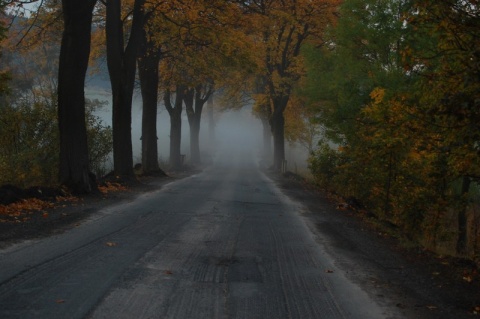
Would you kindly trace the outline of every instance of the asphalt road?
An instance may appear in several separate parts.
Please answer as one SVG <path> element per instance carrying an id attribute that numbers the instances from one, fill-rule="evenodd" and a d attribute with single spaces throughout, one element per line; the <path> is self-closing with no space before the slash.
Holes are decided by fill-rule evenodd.
<path id="1" fill-rule="evenodd" d="M 284 195 L 274 182 L 261 173 L 252 155 L 230 154 L 230 158 L 223 158 L 199 174 L 168 184 L 156 191 L 144 194 L 129 202 L 105 208 L 68 232 L 51 237 L 22 243 L 0 251 L 0 318 L 209 318 L 281 319 L 286 318 L 336 318 L 403 318 L 397 309 L 389 302 L 378 298 L 358 281 L 351 278 L 339 264 L 355 260 L 340 260 L 326 248 L 322 233 L 304 217 L 305 207 Z"/>

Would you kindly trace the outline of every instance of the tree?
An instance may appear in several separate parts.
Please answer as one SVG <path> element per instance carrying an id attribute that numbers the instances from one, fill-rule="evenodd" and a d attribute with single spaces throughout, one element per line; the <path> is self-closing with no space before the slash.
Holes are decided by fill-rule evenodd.
<path id="1" fill-rule="evenodd" d="M 157 110 L 159 83 L 159 65 L 161 57 L 161 49 L 154 43 L 145 27 L 142 31 L 142 42 L 140 52 L 138 59 L 138 68 L 143 105 L 142 112 L 142 164 L 143 172 L 148 174 L 161 172 L 158 162 L 157 127 Z M 149 19 L 144 19 L 146 23 Z"/>
<path id="2" fill-rule="evenodd" d="M 267 157 L 271 156 L 272 136 L 271 126 L 269 121 L 271 117 L 272 109 L 271 102 L 269 96 L 263 93 L 259 93 L 254 96 L 255 103 L 252 110 L 254 115 L 259 118 L 262 124 L 263 140 L 263 156 Z"/>
<path id="3" fill-rule="evenodd" d="M 208 132 L 209 140 L 209 150 L 210 152 L 214 151 L 213 146 L 215 142 L 215 122 L 214 117 L 215 119 L 214 100 L 214 95 L 212 94 L 207 101 L 207 112 L 208 124 L 208 128 L 209 134 Z"/>
<path id="4" fill-rule="evenodd" d="M 11 184 L 21 187 L 42 186 L 58 186 L 59 148 L 59 132 L 57 122 L 58 117 L 56 96 L 52 94 L 43 97 L 26 94 L 24 98 L 12 104 L 9 98 L 6 105 L 0 105 L 0 137 L 0 184 Z M 89 167 L 91 171 L 101 174 L 105 172 L 104 164 L 111 152 L 111 129 L 104 126 L 101 121 L 94 113 L 97 108 L 103 105 L 99 102 L 86 99 L 86 116 L 87 136 L 89 148 Z"/>
<path id="5" fill-rule="evenodd" d="M 9 75 L 7 71 L 1 70 L 0 71 L 0 104 L 2 100 L 2 95 L 3 95 L 7 92 L 8 88 L 7 84 L 9 79 Z M 6 36 L 7 30 L 4 25 L 0 20 L 0 43 Z M 0 13 L 4 13 L 3 12 L 5 5 L 4 1 L 0 1 Z M 2 57 L 2 52 L 0 49 L 0 60 Z"/>
<path id="6" fill-rule="evenodd" d="M 317 143 L 320 139 L 322 131 L 319 119 L 317 118 L 312 110 L 311 106 L 307 105 L 307 99 L 297 93 L 296 93 L 292 95 L 290 106 L 285 111 L 285 117 L 286 121 L 285 128 L 285 134 L 286 140 L 292 144 L 297 143 L 304 147 L 309 154 L 312 154 Z"/>
<path id="7" fill-rule="evenodd" d="M 415 148 L 425 144 L 425 139 L 434 135 L 426 129 L 424 135 L 418 134 L 416 144 L 411 140 L 418 128 L 424 127 L 412 113 L 416 102 L 415 91 L 416 76 L 405 71 L 402 61 L 402 53 L 405 46 L 405 39 L 411 27 L 404 19 L 410 8 L 409 2 L 400 0 L 384 1 L 372 1 L 348 0 L 339 9 L 340 17 L 335 28 L 329 31 L 332 38 L 330 45 L 319 49 L 310 46 L 304 48 L 303 52 L 307 59 L 310 70 L 307 77 L 308 83 L 305 91 L 312 101 L 319 101 L 316 108 L 318 118 L 326 129 L 325 142 L 320 148 L 325 154 L 316 153 L 317 163 L 325 166 L 326 175 L 333 171 L 328 182 L 337 192 L 358 198 L 380 217 L 400 226 L 410 235 L 420 234 L 424 216 L 420 206 L 426 197 L 427 182 L 417 180 L 427 171 L 419 172 L 420 162 L 413 160 L 418 152 Z M 408 199 L 400 191 L 404 186 L 419 190 Z M 333 158 L 337 165 L 332 171 L 329 163 L 323 160 L 327 155 Z M 428 158 L 433 162 L 437 159 L 433 156 Z M 332 155 L 332 149 L 339 149 Z"/>
<path id="8" fill-rule="evenodd" d="M 478 56 L 479 12 L 477 3 L 465 1 L 414 1 L 400 0 L 378 1 L 347 0 L 341 5 L 338 25 L 329 32 L 332 36 L 331 45 L 322 48 L 304 47 L 303 53 L 307 57 L 308 83 L 306 91 L 313 101 L 320 101 L 316 110 L 326 129 L 326 140 L 311 159 L 311 169 L 322 184 L 345 196 L 354 196 L 380 218 L 397 226 L 408 238 L 436 249 L 438 242 L 454 232 L 458 234 L 449 244 L 456 241 L 457 254 L 465 255 L 475 250 L 473 242 L 477 242 L 470 231 L 474 219 L 471 198 L 476 188 L 471 186 L 478 180 L 480 163 L 478 155 L 479 126 L 478 99 Z M 458 224 L 452 223 L 448 215 L 457 214 Z"/>
<path id="9" fill-rule="evenodd" d="M 171 87 L 165 87 L 164 99 L 164 103 L 167 110 L 170 116 L 170 166 L 174 169 L 179 169 L 183 164 L 181 156 L 181 131 L 182 121 L 181 116 L 183 109 L 183 103 L 186 87 L 181 85 L 176 85 L 175 92 L 175 100 L 172 104 L 171 97 Z"/>
<path id="10" fill-rule="evenodd" d="M 131 114 L 132 102 L 136 69 L 136 60 L 142 36 L 142 28 L 144 27 L 142 10 L 145 0 L 135 0 L 132 9 L 131 27 L 128 34 L 128 40 L 125 46 L 124 40 L 127 36 L 124 31 L 126 26 L 122 17 L 122 6 L 120 0 L 107 0 L 106 7 L 106 31 L 107 53 L 107 64 L 110 77 L 112 92 L 112 111 L 114 166 L 115 174 L 129 178 L 134 177 L 133 168 L 133 161 L 131 131 Z"/>
<path id="11" fill-rule="evenodd" d="M 200 149 L 199 138 L 201 118 L 203 108 L 205 104 L 213 93 L 214 89 L 213 83 L 208 83 L 206 84 L 200 84 L 188 90 L 185 95 L 184 98 L 187 116 L 189 122 L 190 130 L 190 154 L 192 163 L 200 164 Z"/>
<path id="12" fill-rule="evenodd" d="M 29 23 L 18 19 L 10 28 L 9 41 L 2 43 L 4 49 L 6 60 L 2 62 L 8 66 L 14 86 L 3 99 L 1 105 L 0 126 L 0 155 L 0 177 L 0 184 L 8 183 L 23 187 L 28 187 L 38 185 L 58 185 L 59 161 L 60 146 L 59 141 L 60 132 L 58 128 L 58 79 L 59 51 L 58 34 L 62 33 L 63 25 L 53 25 L 51 30 L 44 30 L 41 34 L 33 33 L 25 36 L 21 35 L 23 39 L 20 45 L 18 33 L 23 24 Z M 101 102 L 85 100 L 85 122 L 87 134 L 89 169 L 96 173 L 102 169 L 105 159 L 111 151 L 111 131 L 101 123 L 94 113 L 95 109 L 101 106 Z M 60 8 L 44 6 L 36 19 L 38 26 L 45 25 L 45 15 L 57 16 Z"/>
<path id="13" fill-rule="evenodd" d="M 164 60 L 162 73 L 167 77 L 166 81 L 173 87 L 184 88 L 182 94 L 186 107 L 190 130 L 191 162 L 196 163 L 200 162 L 200 155 L 199 134 L 203 108 L 209 97 L 213 92 L 213 83 L 217 83 L 218 78 L 225 77 L 225 69 L 227 65 L 230 67 L 245 57 L 245 53 L 234 46 L 241 43 L 242 36 L 231 35 L 234 30 L 236 35 L 241 31 L 233 28 L 239 18 L 237 7 L 228 2 L 222 1 L 209 1 L 183 2 L 179 1 L 160 8 L 152 22 L 151 28 L 158 31 L 153 35 L 157 45 L 162 47 L 166 52 Z M 175 123 L 179 120 L 171 119 L 171 123 Z M 175 113 L 169 112 L 170 117 Z M 177 136 L 172 134 L 170 138 Z M 177 96 L 180 91 L 176 90 Z"/>
<path id="14" fill-rule="evenodd" d="M 409 21 L 415 28 L 417 32 L 410 37 L 410 44 L 405 53 L 405 58 L 408 69 L 421 75 L 421 88 L 424 93 L 421 99 L 425 116 L 441 130 L 442 147 L 449 154 L 446 158 L 449 175 L 457 179 L 462 186 L 457 193 L 458 226 L 457 253 L 463 255 L 467 253 L 468 248 L 467 231 L 467 220 L 468 198 L 471 182 L 480 180 L 480 168 L 478 153 L 478 145 L 480 138 L 480 113 L 479 109 L 480 89 L 478 78 L 480 71 L 480 10 L 478 2 L 449 0 L 440 2 L 430 1 L 414 1 L 416 12 L 409 16 Z M 428 42 L 423 41 L 419 46 L 417 38 L 429 38 Z"/>
<path id="15" fill-rule="evenodd" d="M 0 72 L 0 103 L 2 103 L 2 98 L 8 91 L 8 84 L 10 77 L 8 72 Z"/>
<path id="16" fill-rule="evenodd" d="M 93 9 L 97 0 L 63 0 L 62 5 L 64 21 L 64 28 L 60 51 L 58 81 L 58 116 L 60 135 L 60 149 L 59 176 L 60 182 L 78 193 L 90 193 L 95 186 L 90 176 L 87 140 L 87 134 L 85 120 L 85 104 L 84 85 L 90 50 L 90 40 Z"/>
<path id="17" fill-rule="evenodd" d="M 334 0 L 323 0 L 321 1 L 269 1 L 239 2 L 252 17 L 250 21 L 251 29 L 257 47 L 259 65 L 264 69 L 263 74 L 266 81 L 266 92 L 270 97 L 272 108 L 270 123 L 274 141 L 274 168 L 280 170 L 285 157 L 285 133 L 284 128 L 285 124 L 284 113 L 289 101 L 292 91 L 300 77 L 304 72 L 301 59 L 301 47 L 309 40 L 315 40 L 322 45 L 322 35 L 327 26 L 333 24 L 335 19 L 335 12 L 339 2 Z"/>

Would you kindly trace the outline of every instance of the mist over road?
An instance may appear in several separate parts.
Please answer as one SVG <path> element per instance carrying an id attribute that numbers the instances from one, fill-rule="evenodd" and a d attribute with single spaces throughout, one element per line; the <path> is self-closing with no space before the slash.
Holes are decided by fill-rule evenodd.
<path id="1" fill-rule="evenodd" d="M 283 195 L 277 186 L 260 171 L 252 154 L 231 152 L 216 158 L 214 164 L 201 173 L 163 186 L 160 190 L 141 195 L 133 201 L 104 209 L 79 226 L 64 234 L 15 246 L 0 252 L 0 318 L 249 318 L 275 319 L 286 318 L 400 318 L 394 311 L 381 306 L 356 284 L 351 282 L 324 248 L 318 234 L 302 216 L 303 206 Z"/>

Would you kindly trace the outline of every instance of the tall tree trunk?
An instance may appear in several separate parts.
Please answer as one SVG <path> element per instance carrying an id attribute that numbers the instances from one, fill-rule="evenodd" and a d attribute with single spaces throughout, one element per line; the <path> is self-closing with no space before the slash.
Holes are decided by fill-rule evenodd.
<path id="1" fill-rule="evenodd" d="M 143 35 L 140 57 L 138 59 L 138 66 L 143 107 L 142 120 L 142 167 L 145 174 L 159 172 L 160 168 L 158 163 L 157 124 L 157 105 L 158 95 L 159 73 L 160 50 L 156 48 L 154 43 L 148 40 L 146 32 L 144 30 Z"/>
<path id="2" fill-rule="evenodd" d="M 271 127 L 267 118 L 262 117 L 261 119 L 263 131 L 263 155 L 266 157 L 270 157 L 272 153 L 271 146 L 272 148 L 272 134 Z"/>
<path id="3" fill-rule="evenodd" d="M 190 89 L 185 97 L 185 102 L 187 114 L 190 130 L 190 148 L 191 162 L 197 164 L 201 162 L 200 153 L 200 147 L 199 140 L 201 117 L 204 105 L 213 93 L 213 84 L 207 84 L 205 85 L 197 85 L 194 89 Z"/>
<path id="4" fill-rule="evenodd" d="M 200 125 L 200 119 L 196 116 L 195 116 L 190 124 L 190 144 L 191 160 L 192 162 L 197 164 L 201 162 L 200 153 L 199 139 Z"/>
<path id="5" fill-rule="evenodd" d="M 90 45 L 91 27 L 93 10 L 96 0 L 63 0 L 62 5 L 64 21 L 64 29 L 62 37 L 59 62 L 58 85 L 58 116 L 60 136 L 59 179 L 61 184 L 65 185 L 77 193 L 90 193 L 95 186 L 89 175 L 89 163 L 85 114 L 85 104 L 84 85 L 90 51 Z"/>
<path id="6" fill-rule="evenodd" d="M 174 112 L 170 117 L 170 122 L 171 126 L 170 131 L 170 165 L 174 170 L 178 169 L 182 167 L 181 150 L 181 132 L 182 128 L 181 113 Z"/>
<path id="7" fill-rule="evenodd" d="M 467 254 L 467 246 L 468 242 L 467 233 L 467 213 L 468 205 L 465 201 L 465 198 L 469 192 L 470 188 L 471 180 L 468 176 L 464 176 L 462 182 L 461 198 L 459 199 L 462 201 L 462 205 L 458 213 L 458 236 L 456 248 L 457 254 L 462 255 Z"/>
<path id="8" fill-rule="evenodd" d="M 274 149 L 273 166 L 275 170 L 280 171 L 282 168 L 283 162 L 285 159 L 284 133 L 284 122 L 285 124 L 284 116 L 282 112 L 274 112 L 272 117 L 271 122 L 274 143 Z"/>
<path id="9" fill-rule="evenodd" d="M 143 15 L 141 11 L 145 0 L 136 0 L 134 5 L 132 25 L 127 46 L 124 49 L 124 39 L 123 24 L 121 18 L 121 4 L 120 0 L 108 0 L 106 8 L 107 63 L 109 72 L 112 90 L 112 118 L 113 138 L 114 168 L 115 174 L 129 178 L 134 176 L 133 167 L 133 160 L 131 130 L 131 112 L 136 66 L 136 59 L 141 37 L 141 33 L 143 26 Z"/>
<path id="10" fill-rule="evenodd" d="M 182 125 L 181 116 L 183 108 L 182 106 L 184 98 L 185 87 L 178 85 L 176 88 L 175 102 L 172 106 L 171 99 L 171 93 L 168 89 L 165 91 L 164 100 L 165 106 L 170 116 L 170 125 L 171 123 L 170 132 L 170 165 L 172 169 L 177 169 L 181 168 L 182 164 L 181 153 L 181 131 Z"/>
<path id="11" fill-rule="evenodd" d="M 211 153 L 213 149 L 215 144 L 215 133 L 214 112 L 214 104 L 213 95 L 211 95 L 207 101 L 207 109 L 208 121 L 209 139 L 210 151 Z"/>
<path id="12" fill-rule="evenodd" d="M 388 171 L 388 174 L 387 179 L 385 185 L 385 195 L 383 212 L 387 219 L 389 215 L 391 210 L 391 194 L 392 184 L 394 180 L 394 155 L 393 151 L 390 151 L 388 155 L 389 158 L 387 167 Z"/>
<path id="13" fill-rule="evenodd" d="M 200 154 L 200 143 L 199 139 L 200 129 L 200 125 L 201 117 L 203 106 L 206 101 L 202 101 L 199 97 L 199 95 L 197 91 L 195 101 L 195 111 L 192 117 L 189 117 L 190 135 L 190 146 L 191 162 L 198 165 L 201 161 Z"/>
<path id="14" fill-rule="evenodd" d="M 183 98 L 184 98 L 185 107 L 190 131 L 190 158 L 192 163 L 196 163 L 197 158 L 195 158 L 194 149 L 194 128 L 193 129 L 194 123 L 195 113 L 194 108 L 195 92 L 195 88 L 190 88 L 188 89 L 187 89 Z"/>
<path id="15" fill-rule="evenodd" d="M 270 125 L 271 125 L 274 143 L 274 151 L 273 166 L 275 170 L 280 171 L 282 168 L 283 163 L 285 159 L 285 141 L 284 137 L 285 123 L 284 115 L 283 113 L 288 103 L 289 96 L 283 96 L 279 97 L 274 97 L 272 98 L 274 110 L 270 119 Z"/>

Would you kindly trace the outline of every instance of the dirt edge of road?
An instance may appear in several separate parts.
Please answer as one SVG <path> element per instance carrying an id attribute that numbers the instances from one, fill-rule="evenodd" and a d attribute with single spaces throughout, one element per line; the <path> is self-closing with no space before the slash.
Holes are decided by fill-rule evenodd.
<path id="1" fill-rule="evenodd" d="M 29 211 L 28 221 L 10 222 L 4 222 L 0 223 L 0 249 L 6 248 L 14 244 L 27 240 L 37 239 L 65 232 L 72 228 L 77 226 L 83 221 L 103 208 L 111 205 L 129 201 L 142 194 L 160 189 L 166 184 L 192 175 L 199 172 L 199 170 L 192 169 L 184 171 L 171 173 L 166 176 L 148 176 L 140 177 L 136 183 L 132 183 L 126 187 L 106 193 L 97 192 L 97 193 L 75 197 L 69 200 L 53 203 L 52 207 Z"/>
<path id="2" fill-rule="evenodd" d="M 283 175 L 266 171 L 267 176 L 273 180 L 286 195 L 304 205 L 308 210 L 305 216 L 317 230 L 328 237 L 331 244 L 330 254 L 336 255 L 342 261 L 340 267 L 362 284 L 376 293 L 379 298 L 391 299 L 407 318 L 419 318 L 423 319 L 480 318 L 480 276 L 478 267 L 472 261 L 436 255 L 419 247 L 405 247 L 402 240 L 388 234 L 388 230 L 366 216 L 349 209 L 338 208 L 339 203 L 314 187 L 299 176 L 289 173 Z M 344 260 L 355 254 L 356 264 L 350 264 Z"/>

